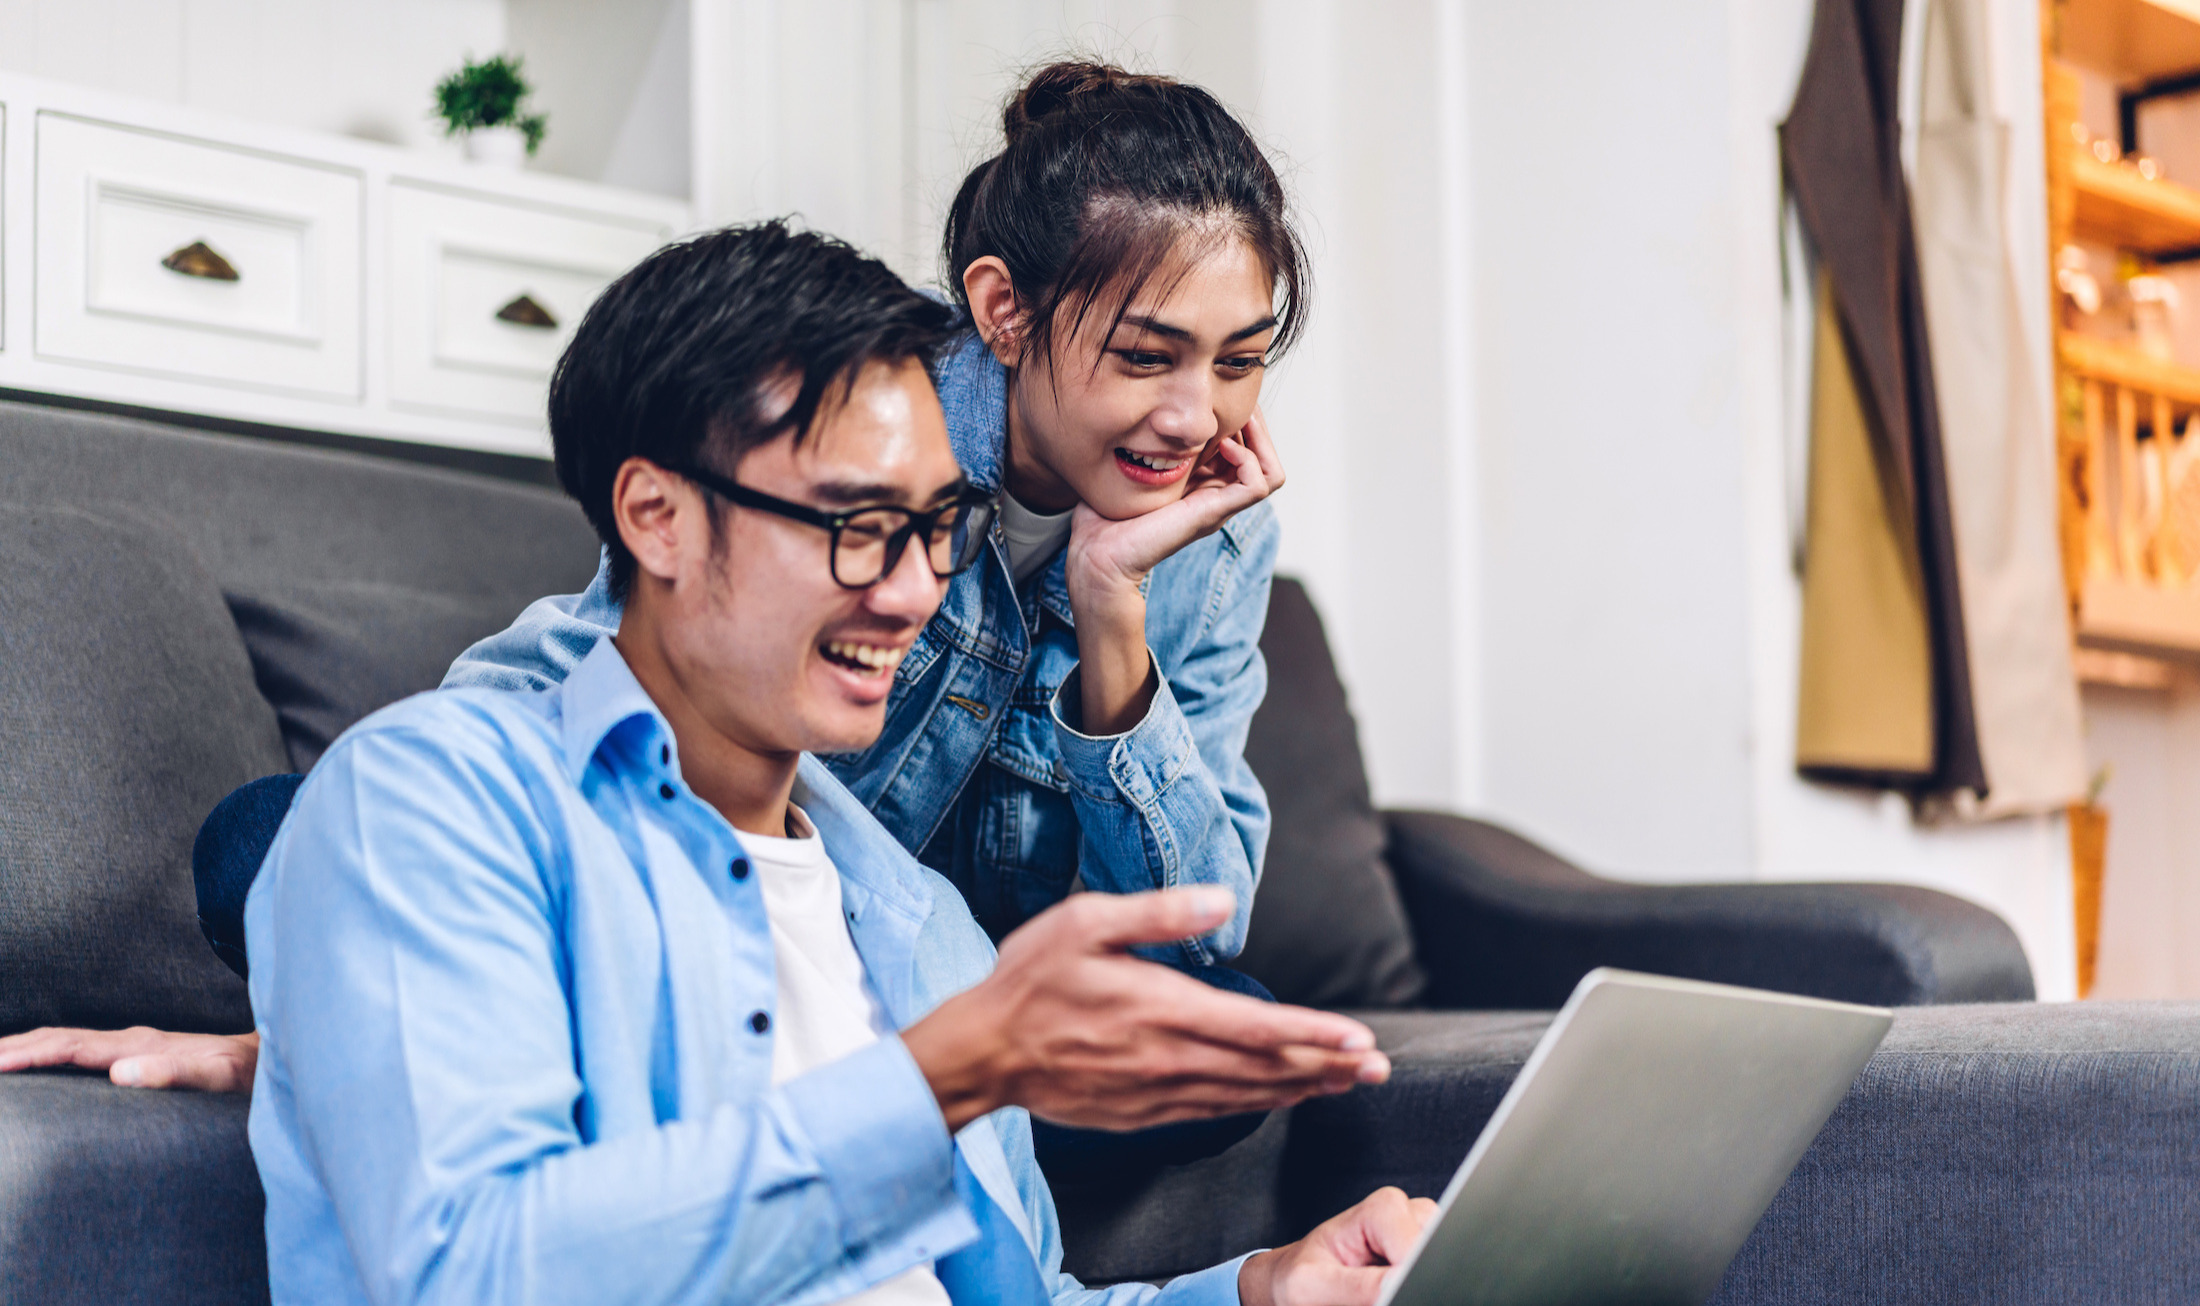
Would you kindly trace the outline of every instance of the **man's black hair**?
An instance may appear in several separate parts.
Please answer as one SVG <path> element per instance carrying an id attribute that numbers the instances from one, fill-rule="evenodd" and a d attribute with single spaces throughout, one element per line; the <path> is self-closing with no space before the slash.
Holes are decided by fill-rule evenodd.
<path id="1" fill-rule="evenodd" d="M 914 291 L 884 264 L 829 236 L 797 230 L 778 220 L 712 231 L 665 246 L 614 282 L 589 309 L 555 369 L 549 392 L 549 422 L 558 477 L 609 549 L 613 594 L 624 600 L 636 562 L 620 539 L 611 503 L 615 478 L 625 460 L 637 456 L 672 470 L 695 465 L 730 476 L 743 454 L 790 431 L 799 443 L 829 393 L 846 388 L 869 361 L 930 360 L 953 332 L 953 310 Z M 767 415 L 768 396 L 799 375 L 799 395 L 783 413 Z"/>

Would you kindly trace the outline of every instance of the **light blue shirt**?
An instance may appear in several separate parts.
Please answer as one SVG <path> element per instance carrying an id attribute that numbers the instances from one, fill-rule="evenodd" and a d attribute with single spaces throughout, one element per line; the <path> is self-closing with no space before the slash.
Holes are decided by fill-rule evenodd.
<path id="1" fill-rule="evenodd" d="M 534 693 L 447 689 L 396 703 L 347 730 L 310 774 L 246 904 L 252 997 L 262 1043 L 249 1131 L 264 1187 L 272 1296 L 276 1303 L 819 1303 L 834 1301 L 972 1242 L 978 1228 L 954 1189 L 954 1148 L 1022 1237 L 997 1254 L 1034 1256 L 1056 1302 L 1234 1304 L 1238 1261 L 1154 1287 L 1086 1290 L 1062 1272 L 1058 1224 L 1021 1109 L 997 1111 L 950 1138 L 926 1082 L 897 1036 L 773 1088 L 774 962 L 765 906 L 734 829 L 684 785 L 672 731 L 606 639 L 560 685 Z M 803 759 L 796 794 L 840 872 L 850 931 L 870 982 L 897 1030 L 989 973 L 993 948 L 950 886 L 911 858 L 821 764 Z"/>

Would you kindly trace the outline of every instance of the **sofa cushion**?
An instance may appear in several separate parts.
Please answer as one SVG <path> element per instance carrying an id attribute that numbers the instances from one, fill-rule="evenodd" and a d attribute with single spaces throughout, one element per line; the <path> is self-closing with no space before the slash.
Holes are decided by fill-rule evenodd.
<path id="1" fill-rule="evenodd" d="M 1268 796 L 1274 822 L 1244 951 L 1234 963 L 1286 1002 L 1325 1006 L 1392 1007 L 1411 1003 L 1425 986 L 1395 883 L 1383 858 L 1385 830 L 1371 803 L 1354 723 L 1317 614 L 1303 586 L 1281 577 L 1274 582 L 1261 647 L 1270 673 L 1266 698 L 1252 723 L 1245 756 Z"/>
<path id="2" fill-rule="evenodd" d="M 471 644 L 507 627 L 523 606 L 496 594 L 438 592 L 413 585 L 366 581 L 329 581 L 308 585 L 264 586 L 253 592 L 227 594 L 230 609 L 248 652 L 260 692 L 275 709 L 293 769 L 306 772 L 339 734 L 362 717 L 402 698 L 437 687 L 451 662 Z"/>
<path id="3" fill-rule="evenodd" d="M 67 508 L 0 506 L 0 729 L 9 757 L 0 770 L 0 1034 L 49 1023 L 112 1027 L 143 1023 L 177 1030 L 238 1032 L 252 1025 L 244 986 L 209 950 L 196 928 L 189 850 L 202 817 L 231 788 L 288 765 L 272 711 L 255 690 L 250 665 L 219 589 L 188 548 L 159 529 Z"/>
<path id="4" fill-rule="evenodd" d="M 249 1099 L 243 1095 L 121 1089 L 91 1076 L 62 1072 L 0 1075 L 0 1268 L 0 1303 L 159 1303 L 163 1306 L 243 1306 L 268 1300 L 263 1196 L 246 1137 Z"/>

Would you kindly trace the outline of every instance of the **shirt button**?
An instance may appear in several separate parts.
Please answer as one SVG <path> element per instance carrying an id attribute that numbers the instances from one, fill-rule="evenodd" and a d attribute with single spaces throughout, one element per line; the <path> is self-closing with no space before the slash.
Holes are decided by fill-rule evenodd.
<path id="1" fill-rule="evenodd" d="M 676 792 L 673 786 L 668 783 L 661 783 L 658 791 L 661 798 L 665 800 L 672 800 L 675 796 Z"/>
<path id="2" fill-rule="evenodd" d="M 730 867 L 730 874 L 735 881 L 745 880 L 750 872 L 750 863 L 744 858 L 738 857 L 732 860 Z"/>
<path id="3" fill-rule="evenodd" d="M 771 1022 L 769 1014 L 758 1009 L 750 1015 L 748 1023 L 753 1031 L 758 1034 L 764 1034 L 769 1030 Z"/>
<path id="4" fill-rule="evenodd" d="M 662 764 L 669 764 L 669 744 L 661 746 L 660 759 Z"/>

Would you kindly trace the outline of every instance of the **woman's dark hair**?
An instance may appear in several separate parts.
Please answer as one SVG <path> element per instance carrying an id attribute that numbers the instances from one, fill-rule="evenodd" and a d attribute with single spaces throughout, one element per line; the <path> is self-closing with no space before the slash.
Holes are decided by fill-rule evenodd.
<path id="1" fill-rule="evenodd" d="M 1023 314 L 1019 349 L 1050 357 L 1057 312 L 1068 306 L 1072 336 L 1096 308 L 1109 314 L 1110 331 L 1179 242 L 1241 238 L 1265 262 L 1274 280 L 1278 325 L 1269 356 L 1287 351 L 1302 329 L 1311 278 L 1300 241 L 1292 227 L 1281 181 L 1250 133 L 1207 91 L 1166 77 L 1134 74 L 1103 63 L 1059 62 L 1036 71 L 1004 111 L 1005 148 L 969 172 L 951 207 L 943 244 L 951 291 L 967 311 L 963 275 L 973 262 L 990 255 L 1005 263 Z"/>
<path id="2" fill-rule="evenodd" d="M 917 359 L 928 364 L 954 331 L 951 309 L 913 290 L 885 265 L 836 239 L 771 221 L 709 232 L 663 247 L 618 279 L 591 305 L 554 371 L 549 394 L 549 422 L 559 482 L 581 507 L 609 551 L 613 593 L 624 599 L 636 562 L 619 537 L 611 504 L 618 467 L 634 456 L 673 470 L 694 466 L 729 476 L 744 453 L 789 431 L 802 440 L 831 389 L 846 389 L 867 362 Z M 801 379 L 795 402 L 780 413 L 768 397 L 795 376 Z"/>

